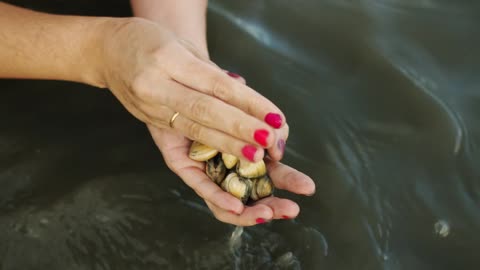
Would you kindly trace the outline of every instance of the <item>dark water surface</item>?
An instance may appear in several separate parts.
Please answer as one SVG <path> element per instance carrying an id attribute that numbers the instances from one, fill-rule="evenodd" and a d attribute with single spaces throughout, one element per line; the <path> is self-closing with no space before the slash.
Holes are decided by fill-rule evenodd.
<path id="1" fill-rule="evenodd" d="M 287 115 L 291 130 L 284 162 L 310 175 L 318 185 L 315 196 L 306 198 L 279 192 L 283 196 L 297 200 L 301 207 L 301 215 L 294 221 L 276 221 L 266 225 L 246 228 L 235 244 L 228 240 L 236 227 L 218 222 L 205 205 L 181 180 L 168 170 L 143 125 L 128 114 L 108 91 L 65 82 L 3 80 L 0 84 L 0 270 L 62 269 L 369 269 L 480 269 L 480 225 L 480 29 L 480 1 L 396 0 L 221 1 L 209 1 L 209 44 L 212 57 L 219 65 L 243 75 L 251 86 L 275 102 Z M 49 11 L 95 15 L 129 15 L 128 3 L 114 4 L 64 0 L 60 1 L 14 1 L 29 7 Z"/>

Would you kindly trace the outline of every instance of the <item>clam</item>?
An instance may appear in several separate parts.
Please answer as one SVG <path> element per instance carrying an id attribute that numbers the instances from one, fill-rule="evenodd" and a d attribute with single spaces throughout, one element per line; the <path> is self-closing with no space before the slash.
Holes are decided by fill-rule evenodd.
<path id="1" fill-rule="evenodd" d="M 189 156 L 192 160 L 199 161 L 206 161 L 214 157 L 218 154 L 218 150 L 217 150 L 206 145 L 200 143 L 196 141 L 194 141 L 191 146 L 190 149 Z"/>
<path id="2" fill-rule="evenodd" d="M 222 153 L 222 159 L 227 169 L 232 169 L 237 163 L 239 159 L 235 156 L 230 154 L 224 153 Z"/>
<path id="3" fill-rule="evenodd" d="M 244 161 L 233 155 L 225 153 L 221 153 L 217 150 L 195 141 L 190 148 L 189 157 L 194 160 L 206 162 L 206 173 L 212 181 L 213 181 L 225 191 L 231 194 L 240 200 L 245 204 L 250 200 L 255 201 L 264 198 L 273 194 L 274 186 L 267 172 L 266 166 L 263 160 L 255 163 Z"/>
<path id="4" fill-rule="evenodd" d="M 253 188 L 252 188 L 250 196 L 252 200 L 258 200 L 268 196 L 272 194 L 273 190 L 273 183 L 268 175 L 264 175 L 263 177 L 257 178 L 253 180 Z"/>
<path id="5" fill-rule="evenodd" d="M 266 173 L 266 166 L 263 160 L 260 161 L 255 163 L 253 163 L 245 161 L 240 161 L 237 165 L 237 171 L 239 175 L 245 178 L 257 178 L 265 175 Z"/>
<path id="6" fill-rule="evenodd" d="M 218 155 L 208 160 L 206 166 L 206 173 L 212 181 L 213 181 L 218 184 L 222 184 L 221 183 L 225 178 L 227 171 L 227 169 L 225 165 L 220 156 L 221 155 Z"/>
<path id="7" fill-rule="evenodd" d="M 252 181 L 249 179 L 242 178 L 238 176 L 236 172 L 230 172 L 232 173 L 228 174 L 221 184 L 221 188 L 225 191 L 228 192 L 239 199 L 244 203 L 246 203 L 249 198 L 251 194 L 252 186 Z"/>

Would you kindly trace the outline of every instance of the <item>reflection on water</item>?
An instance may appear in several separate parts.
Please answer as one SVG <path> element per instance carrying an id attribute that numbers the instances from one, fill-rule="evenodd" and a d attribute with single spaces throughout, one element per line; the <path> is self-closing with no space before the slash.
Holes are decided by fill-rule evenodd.
<path id="1" fill-rule="evenodd" d="M 317 182 L 317 193 L 312 197 L 304 198 L 280 191 L 279 195 L 299 201 L 301 213 L 298 219 L 245 228 L 226 225 L 216 221 L 204 203 L 166 167 L 143 125 L 130 117 L 108 92 L 66 82 L 1 81 L 0 106 L 0 210 L 0 269 L 374 269 L 474 269 L 480 262 L 474 251 L 480 247 L 480 238 L 477 233 L 480 223 L 479 143 L 480 139 L 480 63 L 478 27 L 480 20 L 480 4 L 472 1 L 325 0 L 277 1 L 211 1 L 209 11 L 209 43 L 213 59 L 222 67 L 242 74 L 250 85 L 279 105 L 287 115 L 291 130 L 285 162 L 307 173 Z M 87 0 L 74 3 L 65 1 L 9 1 L 44 10 L 96 14 L 127 15 L 126 3 L 117 10 Z"/>

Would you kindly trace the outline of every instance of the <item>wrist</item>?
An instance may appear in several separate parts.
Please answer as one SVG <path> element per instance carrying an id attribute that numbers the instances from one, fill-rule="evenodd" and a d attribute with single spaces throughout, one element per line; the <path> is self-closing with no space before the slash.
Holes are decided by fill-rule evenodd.
<path id="1" fill-rule="evenodd" d="M 81 82 L 100 88 L 105 88 L 108 86 L 107 82 L 108 60 L 107 62 L 108 43 L 113 41 L 109 40 L 114 37 L 116 32 L 129 21 L 125 18 L 117 18 L 97 17 L 99 18 L 90 19 L 86 25 L 87 25 L 88 32 L 85 34 L 84 43 L 82 47 L 81 53 L 84 57 L 85 61 L 80 73 L 82 77 L 80 78 Z"/>
<path id="2" fill-rule="evenodd" d="M 160 1 L 154 0 L 131 0 L 132 7 L 134 15 L 154 22 L 174 33 L 178 38 L 186 41 L 195 47 L 198 52 L 208 58 L 208 51 L 206 35 L 206 20 L 208 0 L 197 0 L 193 1 L 189 0 L 164 0 Z"/>

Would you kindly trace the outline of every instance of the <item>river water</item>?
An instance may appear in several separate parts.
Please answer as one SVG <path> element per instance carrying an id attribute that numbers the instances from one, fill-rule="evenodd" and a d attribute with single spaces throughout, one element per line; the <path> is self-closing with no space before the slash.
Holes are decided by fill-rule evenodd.
<path id="1" fill-rule="evenodd" d="M 278 195 L 296 200 L 302 209 L 298 219 L 245 228 L 243 232 L 214 218 L 201 199 L 165 166 L 145 127 L 126 112 L 109 92 L 74 83 L 49 81 L 0 80 L 0 270 L 59 269 L 275 269 L 478 269 L 480 241 L 480 150 L 480 2 L 435 0 L 282 0 L 210 1 L 209 5 L 208 33 L 211 56 L 220 66 L 243 75 L 250 85 L 277 104 L 286 113 L 291 129 L 284 162 L 312 176 L 318 189 L 314 197 L 301 197 L 279 191 Z M 121 16 L 129 14 L 127 1 L 46 1 L 8 1 L 35 9 L 60 13 Z"/>

